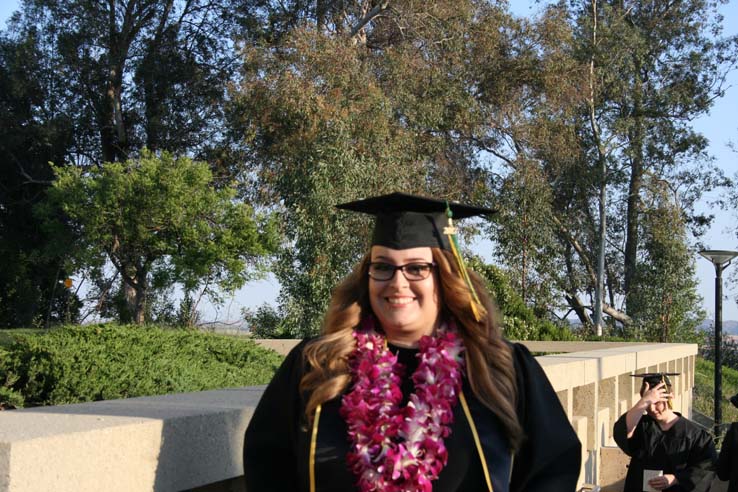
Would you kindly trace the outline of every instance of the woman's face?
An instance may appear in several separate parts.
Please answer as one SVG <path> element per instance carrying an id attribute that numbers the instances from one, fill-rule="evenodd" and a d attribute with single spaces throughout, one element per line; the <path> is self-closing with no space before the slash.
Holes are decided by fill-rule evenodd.
<path id="1" fill-rule="evenodd" d="M 429 335 L 436 329 L 440 319 L 440 309 L 436 269 L 433 268 L 427 278 L 420 280 L 408 280 L 402 271 L 396 270 L 390 280 L 379 280 L 369 277 L 369 294 L 371 307 L 389 340 L 400 345 L 414 346 L 423 335 Z M 373 246 L 371 250 L 371 263 L 379 262 L 395 266 L 399 266 L 417 263 L 425 264 L 433 262 L 431 247 L 425 247 L 397 250 L 381 246 Z"/>
<path id="2" fill-rule="evenodd" d="M 647 409 L 647 413 L 655 420 L 661 422 L 667 422 L 670 420 L 672 412 L 668 407 L 668 404 L 665 402 L 656 402 L 649 405 Z"/>

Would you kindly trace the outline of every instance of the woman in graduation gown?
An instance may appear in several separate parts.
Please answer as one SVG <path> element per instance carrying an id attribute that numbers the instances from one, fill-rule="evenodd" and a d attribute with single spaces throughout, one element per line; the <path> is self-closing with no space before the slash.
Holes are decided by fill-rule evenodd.
<path id="1" fill-rule="evenodd" d="M 544 372 L 525 347 L 503 340 L 494 307 L 478 276 L 466 270 L 458 253 L 454 228 L 449 215 L 461 218 L 491 211 L 397 193 L 338 206 L 377 216 L 370 251 L 333 294 L 320 337 L 302 342 L 291 351 L 263 394 L 245 434 L 244 467 L 247 492 L 276 491 L 334 492 L 359 491 L 496 491 L 574 491 L 580 471 L 581 446 Z"/>
<path id="2" fill-rule="evenodd" d="M 644 470 L 662 471 L 664 475 L 652 478 L 648 484 L 655 489 L 677 492 L 698 492 L 710 490 L 714 476 L 713 472 L 716 454 L 712 438 L 707 431 L 672 410 L 671 403 L 673 396 L 668 375 L 660 373 L 643 374 L 640 400 L 627 412 L 620 417 L 614 426 L 614 438 L 618 445 L 631 459 L 626 478 L 624 492 L 640 492 L 645 490 L 644 477 Z"/>

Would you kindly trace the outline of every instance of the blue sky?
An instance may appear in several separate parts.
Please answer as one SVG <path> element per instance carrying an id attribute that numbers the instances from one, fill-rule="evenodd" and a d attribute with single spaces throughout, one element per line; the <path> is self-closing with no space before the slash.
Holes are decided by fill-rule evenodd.
<path id="1" fill-rule="evenodd" d="M 735 70 L 729 75 L 728 86 L 725 96 L 716 102 L 709 114 L 705 115 L 694 122 L 694 127 L 710 140 L 710 152 L 716 159 L 716 163 L 728 176 L 734 176 L 738 170 L 738 154 L 730 149 L 728 145 L 731 141 L 738 143 L 738 120 L 735 115 L 738 110 L 738 74 Z M 212 320 L 216 318 L 220 321 L 239 319 L 241 307 L 255 307 L 265 302 L 274 303 L 278 292 L 278 284 L 274 278 L 252 283 L 237 293 L 232 300 L 219 309 L 204 307 L 203 312 L 205 319 Z M 738 238 L 728 229 L 735 226 L 737 218 L 736 211 L 726 211 L 710 207 L 709 202 L 717 198 L 718 194 L 714 193 L 705 197 L 700 205 L 701 209 L 715 215 L 715 221 L 703 241 L 704 246 L 709 249 L 721 249 L 738 250 Z M 703 297 L 705 310 L 711 319 L 714 315 L 714 287 L 715 271 L 712 264 L 695 254 L 700 295 Z M 726 297 L 723 304 L 723 320 L 738 320 L 738 277 L 731 278 L 731 272 L 738 274 L 738 260 L 735 265 L 728 268 L 724 276 L 724 293 Z M 738 31 L 738 2 L 730 2 L 721 6 L 721 12 L 724 16 L 725 35 L 735 35 Z M 513 13 L 523 16 L 534 15 L 539 9 L 538 5 L 531 1 L 510 1 Z M 19 0 L 0 0 L 0 25 L 5 26 L 5 22 L 18 7 Z"/>

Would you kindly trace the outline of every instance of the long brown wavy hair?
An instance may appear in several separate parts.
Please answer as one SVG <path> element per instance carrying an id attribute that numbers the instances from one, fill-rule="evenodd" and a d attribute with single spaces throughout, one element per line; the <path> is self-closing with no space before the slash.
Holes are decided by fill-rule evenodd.
<path id="1" fill-rule="evenodd" d="M 456 263 L 451 253 L 437 248 L 431 248 L 434 261 L 438 267 L 439 300 L 442 307 L 441 316 L 445 319 L 455 319 L 465 346 L 466 376 L 474 395 L 500 419 L 513 449 L 517 449 L 522 438 L 522 430 L 516 414 L 517 391 L 515 371 L 511 347 L 502 339 L 498 311 L 479 276 L 470 270 L 469 275 L 482 305 L 480 322 L 476 320 L 470 306 L 470 291 L 460 276 Z M 306 346 L 304 354 L 309 369 L 302 379 L 299 389 L 309 395 L 306 410 L 307 417 L 311 420 L 317 406 L 339 396 L 351 382 L 348 360 L 355 347 L 353 331 L 358 328 L 362 319 L 372 313 L 369 300 L 368 273 L 371 254 L 367 254 L 346 279 L 335 288 L 323 325 L 322 334 Z"/>

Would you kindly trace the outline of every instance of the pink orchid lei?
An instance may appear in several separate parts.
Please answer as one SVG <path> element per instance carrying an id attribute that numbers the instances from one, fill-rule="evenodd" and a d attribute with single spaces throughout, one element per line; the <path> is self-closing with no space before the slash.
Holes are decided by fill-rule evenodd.
<path id="1" fill-rule="evenodd" d="M 438 331 L 437 336 L 424 336 L 419 342 L 419 365 L 412 377 L 415 389 L 406 406 L 400 409 L 402 395 L 400 383 L 404 367 L 386 346 L 385 338 L 374 330 L 370 320 L 368 330 L 354 332 L 356 348 L 351 358 L 350 365 L 354 386 L 343 398 L 340 413 L 348 425 L 348 433 L 352 445 L 347 457 L 348 465 L 357 478 L 357 485 L 362 492 L 371 491 L 401 492 L 432 491 L 432 484 L 446 464 L 448 456 L 443 439 L 450 435 L 453 421 L 453 407 L 457 402 L 461 387 L 463 367 L 463 343 L 453 322 Z"/>

